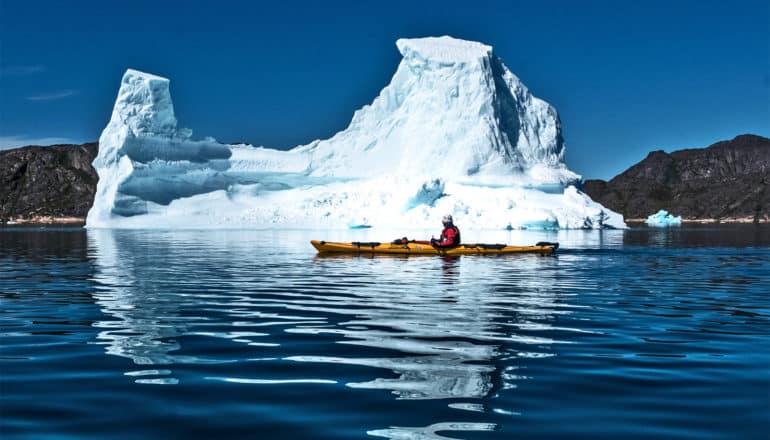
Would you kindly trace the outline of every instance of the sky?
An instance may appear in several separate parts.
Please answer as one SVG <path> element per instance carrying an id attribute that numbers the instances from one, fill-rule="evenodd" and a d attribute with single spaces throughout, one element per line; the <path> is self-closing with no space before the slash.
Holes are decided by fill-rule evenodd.
<path id="1" fill-rule="evenodd" d="M 355 110 L 371 102 L 389 82 L 401 58 L 394 42 L 399 38 L 448 35 L 489 44 L 508 67 L 539 97 L 554 105 L 561 117 L 568 167 L 588 178 L 611 178 L 645 157 L 651 151 L 701 147 L 748 132 L 770 137 L 770 3 L 766 1 L 509 1 L 293 1 L 267 2 L 226 0 L 173 2 L 138 0 L 132 2 L 0 0 L 0 149 L 24 145 L 96 141 L 109 119 L 123 72 L 129 67 L 169 78 L 179 126 L 192 128 L 196 137 L 211 136 L 222 142 L 242 142 L 283 149 L 329 137 L 347 126 Z"/>

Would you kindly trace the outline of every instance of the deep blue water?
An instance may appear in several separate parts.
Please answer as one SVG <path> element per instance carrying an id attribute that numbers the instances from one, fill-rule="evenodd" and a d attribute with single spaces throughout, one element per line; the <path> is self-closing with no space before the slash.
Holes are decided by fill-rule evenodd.
<path id="1" fill-rule="evenodd" d="M 482 238 L 525 245 L 544 239 L 563 243 L 558 256 L 532 255 L 444 259 L 437 257 L 318 257 L 306 240 L 376 237 L 376 230 L 325 233 L 257 231 L 88 231 L 77 229 L 6 228 L 0 231 L 0 438 L 25 438 L 394 438 L 398 439 L 619 438 L 761 439 L 770 433 L 770 228 L 751 225 L 620 231 L 507 232 Z"/>

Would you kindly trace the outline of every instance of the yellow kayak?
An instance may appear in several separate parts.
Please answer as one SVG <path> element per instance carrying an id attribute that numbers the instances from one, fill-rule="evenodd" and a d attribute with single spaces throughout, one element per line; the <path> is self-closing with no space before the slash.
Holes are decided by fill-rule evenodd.
<path id="1" fill-rule="evenodd" d="M 551 254 L 558 248 L 559 243 L 540 242 L 533 246 L 511 246 L 503 244 L 463 244 L 448 248 L 437 248 L 426 242 L 411 241 L 405 242 L 398 240 L 391 243 L 367 242 L 332 242 L 311 240 L 311 244 L 321 253 L 373 254 L 429 255 L 490 255 L 524 253 Z"/>

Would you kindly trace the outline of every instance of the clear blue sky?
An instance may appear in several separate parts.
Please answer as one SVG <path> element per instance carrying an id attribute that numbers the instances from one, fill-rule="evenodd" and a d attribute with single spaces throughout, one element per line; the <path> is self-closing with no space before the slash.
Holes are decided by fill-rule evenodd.
<path id="1" fill-rule="evenodd" d="M 133 0 L 129 2 L 0 0 L 0 147 L 37 141 L 95 141 L 108 121 L 121 76 L 129 67 L 172 78 L 171 89 L 179 124 L 193 129 L 196 136 L 212 136 L 223 142 L 245 141 L 257 145 L 286 148 L 329 136 L 346 127 L 354 111 L 372 100 L 389 81 L 401 57 L 394 44 L 397 38 L 446 35 L 487 43 L 536 95 L 555 105 L 562 119 L 569 167 L 589 178 L 610 178 L 645 156 L 649 150 L 699 147 L 746 132 L 770 136 L 770 3 L 766 1 L 500 1 L 370 2 L 306 1 L 254 2 L 229 0 L 172 2 Z"/>

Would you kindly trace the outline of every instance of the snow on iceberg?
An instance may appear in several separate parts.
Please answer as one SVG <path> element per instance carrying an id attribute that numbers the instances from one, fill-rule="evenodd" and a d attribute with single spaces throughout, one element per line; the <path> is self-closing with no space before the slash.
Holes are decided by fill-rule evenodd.
<path id="1" fill-rule="evenodd" d="M 98 156 L 94 162 L 99 178 L 96 197 L 87 219 L 87 227 L 143 228 L 152 227 L 234 228 L 243 227 L 346 228 L 364 225 L 415 229 L 434 228 L 443 214 L 451 213 L 462 228 L 499 229 L 548 225 L 564 228 L 626 227 L 621 216 L 604 208 L 574 187 L 581 177 L 566 168 L 559 116 L 553 107 L 534 96 L 492 51 L 490 46 L 447 37 L 397 40 L 397 47 L 404 57 L 391 81 L 372 102 L 355 113 L 349 126 L 331 138 L 284 151 L 246 145 L 223 145 L 211 138 L 192 140 L 192 130 L 178 128 L 167 79 L 129 69 L 123 77 L 110 121 L 100 137 Z"/>
<path id="2" fill-rule="evenodd" d="M 659 227 L 676 226 L 680 226 L 682 222 L 681 216 L 674 216 L 670 214 L 665 210 L 660 210 L 654 214 L 649 216 L 646 220 L 646 224 L 650 226 Z"/>

